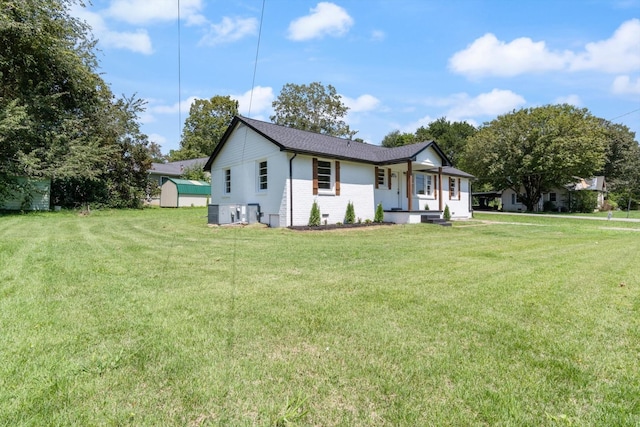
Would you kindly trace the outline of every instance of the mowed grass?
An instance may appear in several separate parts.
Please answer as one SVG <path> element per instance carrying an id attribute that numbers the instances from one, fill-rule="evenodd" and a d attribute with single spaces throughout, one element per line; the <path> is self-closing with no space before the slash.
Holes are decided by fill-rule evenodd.
<path id="1" fill-rule="evenodd" d="M 152 209 L 140 211 L 97 211 L 86 217 L 71 212 L 0 216 L 0 425 L 168 425 L 189 426 L 212 425 L 409 425 L 569 425 L 636 426 L 640 424 L 640 224 L 534 217 L 477 215 L 477 220 L 457 223 L 451 228 L 422 224 L 320 232 L 300 232 L 283 229 L 206 227 L 206 209 Z"/>

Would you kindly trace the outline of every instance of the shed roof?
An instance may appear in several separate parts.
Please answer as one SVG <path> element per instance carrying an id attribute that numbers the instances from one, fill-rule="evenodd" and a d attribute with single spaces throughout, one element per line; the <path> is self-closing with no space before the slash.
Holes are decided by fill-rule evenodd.
<path id="1" fill-rule="evenodd" d="M 389 148 L 322 134 L 297 129 L 244 117 L 236 116 L 205 165 L 205 170 L 209 170 L 214 160 L 228 139 L 233 129 L 241 123 L 247 126 L 265 138 L 279 147 L 281 151 L 286 151 L 303 154 L 316 155 L 345 160 L 349 160 L 379 165 L 392 164 L 415 159 L 418 154 L 429 148 L 433 148 L 441 158 L 443 166 L 451 166 L 450 161 L 434 141 L 427 141 L 393 148 Z"/>
<path id="2" fill-rule="evenodd" d="M 190 180 L 170 178 L 169 177 L 168 181 L 173 183 L 177 186 L 178 195 L 183 195 L 187 194 L 192 195 L 210 195 L 210 183 L 204 181 Z"/>

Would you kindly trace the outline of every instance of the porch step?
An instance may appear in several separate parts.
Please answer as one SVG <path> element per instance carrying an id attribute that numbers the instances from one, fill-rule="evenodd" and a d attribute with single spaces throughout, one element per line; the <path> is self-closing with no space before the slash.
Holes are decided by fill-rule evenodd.
<path id="1" fill-rule="evenodd" d="M 436 225 L 447 226 L 451 226 L 453 225 L 449 222 L 443 219 L 437 214 L 423 214 L 425 215 L 421 215 L 421 223 L 438 224 Z"/>

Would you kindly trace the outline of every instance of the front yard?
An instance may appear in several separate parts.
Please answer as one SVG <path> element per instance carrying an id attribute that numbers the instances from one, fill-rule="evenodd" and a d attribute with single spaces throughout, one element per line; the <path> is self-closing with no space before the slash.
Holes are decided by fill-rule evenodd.
<path id="1" fill-rule="evenodd" d="M 69 212 L 0 216 L 0 425 L 472 425 L 640 425 L 640 224 L 533 217 L 475 215 L 476 219 L 447 228 L 423 224 L 300 233 L 286 229 L 206 227 L 206 208 L 129 211 L 96 211 L 85 217 Z"/>

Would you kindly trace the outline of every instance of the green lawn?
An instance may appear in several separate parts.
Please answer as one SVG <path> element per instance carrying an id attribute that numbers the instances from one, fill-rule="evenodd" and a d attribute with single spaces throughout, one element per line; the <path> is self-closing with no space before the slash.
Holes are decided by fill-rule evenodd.
<path id="1" fill-rule="evenodd" d="M 205 208 L 94 212 L 88 217 L 69 212 L 0 216 L 0 425 L 166 425 L 189 426 L 212 425 L 385 425 L 640 426 L 640 223 L 477 214 L 476 219 L 447 228 L 424 224 L 319 232 L 300 232 L 283 229 L 207 227 Z"/>

